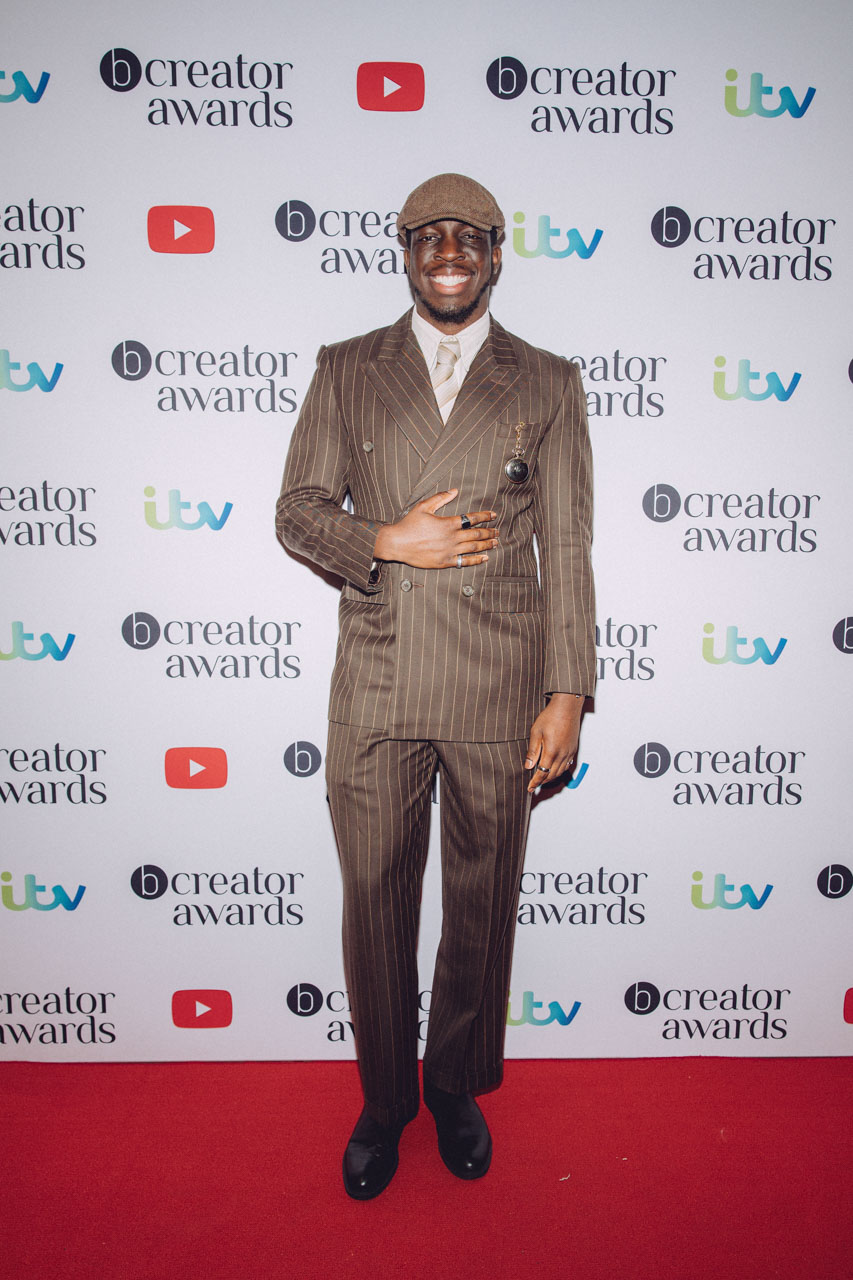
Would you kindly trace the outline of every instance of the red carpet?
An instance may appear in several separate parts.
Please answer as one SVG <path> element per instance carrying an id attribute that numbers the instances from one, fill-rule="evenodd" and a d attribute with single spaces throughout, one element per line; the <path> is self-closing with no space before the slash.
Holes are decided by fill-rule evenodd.
<path id="1" fill-rule="evenodd" d="M 441 1280 L 539 1276 L 592 1280 L 802 1280 L 848 1280 L 853 1274 L 853 1180 L 850 1137 L 853 1082 L 849 1058 L 799 1060 L 666 1059 L 629 1061 L 509 1062 L 504 1088 L 481 1099 L 496 1143 L 492 1170 L 480 1182 L 458 1182 L 439 1163 L 431 1118 L 425 1109 L 403 1134 L 399 1172 L 388 1190 L 373 1202 L 349 1201 L 340 1184 L 340 1157 L 359 1106 L 355 1065 L 320 1063 L 101 1065 L 6 1064 L 3 1068 L 6 1166 L 0 1275 L 45 1280 L 97 1277 L 101 1280 L 265 1280 L 280 1277 L 406 1277 Z"/>

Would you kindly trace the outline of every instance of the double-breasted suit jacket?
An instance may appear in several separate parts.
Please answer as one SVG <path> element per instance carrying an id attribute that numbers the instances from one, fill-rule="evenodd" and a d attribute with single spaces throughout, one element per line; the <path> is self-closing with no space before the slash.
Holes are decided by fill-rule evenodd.
<path id="1" fill-rule="evenodd" d="M 409 312 L 392 325 L 323 349 L 293 436 L 277 508 L 277 527 L 284 544 L 345 579 L 340 604 L 340 634 L 328 712 L 332 721 L 379 730 L 393 738 L 492 742 L 526 737 L 549 692 L 592 693 L 595 667 L 591 562 L 591 466 L 585 403 L 579 372 L 572 363 L 521 341 L 494 322 L 464 381 L 446 425 L 442 421 Z M 417 501 L 451 488 L 459 493 L 438 515 L 493 510 L 501 541 L 486 563 L 469 568 L 419 569 L 400 563 L 384 564 L 374 586 L 369 580 L 378 525 L 399 520 Z M 524 483 L 513 483 L 504 470 L 518 443 L 530 472 Z M 341 508 L 348 491 L 353 512 Z"/>
<path id="2" fill-rule="evenodd" d="M 326 775 L 343 881 L 343 948 L 365 1103 L 375 1119 L 386 1126 L 411 1119 L 418 1107 L 418 919 L 429 826 L 431 779 L 441 767 L 442 933 L 433 974 L 424 1074 L 441 1089 L 456 1093 L 489 1087 L 500 1081 L 515 915 L 530 806 L 523 764 L 529 731 L 549 692 L 591 693 L 594 669 L 592 584 L 589 561 L 591 513 L 590 462 L 584 399 L 576 366 L 518 340 L 495 323 L 467 373 L 445 426 L 442 421 L 409 313 L 393 325 L 324 349 L 293 435 L 277 511 L 277 526 L 285 544 L 342 577 L 339 642 L 332 682 Z M 459 494 L 439 515 L 494 510 L 501 542 L 478 567 L 425 570 L 388 562 L 372 583 L 371 567 L 378 526 L 398 520 L 419 500 L 452 488 Z M 512 483 L 504 470 L 518 442 L 530 472 L 523 483 Z M 348 491 L 353 512 L 341 507 Z"/>

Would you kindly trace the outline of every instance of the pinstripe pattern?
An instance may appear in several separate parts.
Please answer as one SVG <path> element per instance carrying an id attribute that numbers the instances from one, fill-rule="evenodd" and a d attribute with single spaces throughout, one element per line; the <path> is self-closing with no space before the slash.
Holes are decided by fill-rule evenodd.
<path id="1" fill-rule="evenodd" d="M 381 1124 L 410 1118 L 417 1108 L 417 928 L 430 807 L 430 780 L 440 764 L 442 777 L 443 930 L 434 975 L 425 1071 L 437 1087 L 460 1093 L 500 1081 L 515 913 L 529 810 L 523 761 L 530 726 L 552 691 L 592 694 L 595 667 L 593 587 L 589 559 L 591 532 L 591 466 L 584 395 L 576 366 L 516 339 L 494 323 L 462 383 L 445 425 L 408 315 L 390 327 L 324 349 L 293 435 L 275 521 L 285 545 L 343 578 L 339 640 L 331 692 L 327 778 L 344 885 L 344 953 L 366 1103 Z M 378 526 L 399 519 L 415 502 L 452 487 L 460 494 L 441 514 L 494 509 L 501 540 L 485 565 L 467 569 L 423 570 L 385 563 L 375 586 L 368 580 Z M 530 475 L 517 486 L 504 475 L 520 423 Z M 355 514 L 340 508 L 348 490 Z"/>
<path id="2" fill-rule="evenodd" d="M 392 326 L 324 349 L 294 432 L 277 509 L 277 527 L 284 544 L 345 579 L 340 606 L 340 636 L 330 698 L 330 719 L 376 729 L 394 737 L 483 742 L 523 738 L 550 691 L 592 694 L 594 679 L 594 600 L 589 558 L 591 531 L 591 466 L 583 391 L 577 366 L 519 341 L 494 322 L 443 426 L 426 368 L 407 315 Z M 367 583 L 378 526 L 396 520 L 419 499 L 455 487 L 460 494 L 442 513 L 495 509 L 501 540 L 486 564 L 466 569 L 421 570 L 398 564 L 384 565 L 376 588 Z M 529 423 L 523 434 L 531 474 L 526 484 L 513 485 L 504 474 L 519 422 Z M 541 583 L 537 581 L 533 534 L 540 545 Z M 356 515 L 340 509 L 348 489 Z"/>
<path id="3" fill-rule="evenodd" d="M 443 924 L 433 980 L 424 1072 L 439 1087 L 453 1093 L 479 1089 L 500 1083 L 516 908 L 529 811 L 523 762 L 527 740 L 479 744 L 471 743 L 395 741 L 373 731 L 331 723 L 327 759 L 327 781 L 344 886 L 344 956 L 365 1100 L 373 1116 L 384 1125 L 411 1118 L 417 1110 L 418 988 L 416 949 L 422 877 L 429 832 L 431 779 L 437 766 L 441 768 Z"/>

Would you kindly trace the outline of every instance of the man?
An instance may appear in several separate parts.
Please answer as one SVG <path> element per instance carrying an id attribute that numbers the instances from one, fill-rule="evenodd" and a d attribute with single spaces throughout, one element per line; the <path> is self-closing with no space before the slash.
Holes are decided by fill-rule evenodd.
<path id="1" fill-rule="evenodd" d="M 594 671 L 590 461 L 584 397 L 577 367 L 508 335 L 488 314 L 489 297 L 500 263 L 504 218 L 491 193 L 467 177 L 444 173 L 413 190 L 397 218 L 416 308 L 392 325 L 321 350 L 315 375 L 295 429 L 277 510 L 277 527 L 284 544 L 343 578 L 339 641 L 331 691 L 327 781 L 344 891 L 344 955 L 365 1104 L 344 1156 L 344 1184 L 350 1196 L 367 1200 L 385 1189 L 397 1168 L 399 1135 L 418 1110 L 416 944 L 433 775 L 441 771 L 443 914 L 423 1064 L 424 1100 L 435 1118 L 440 1155 L 451 1172 L 464 1179 L 482 1177 L 492 1160 L 490 1131 L 472 1094 L 500 1084 L 515 917 L 532 791 L 569 768 L 576 750 L 583 697 L 592 694 Z M 353 513 L 341 508 L 348 491 Z"/>

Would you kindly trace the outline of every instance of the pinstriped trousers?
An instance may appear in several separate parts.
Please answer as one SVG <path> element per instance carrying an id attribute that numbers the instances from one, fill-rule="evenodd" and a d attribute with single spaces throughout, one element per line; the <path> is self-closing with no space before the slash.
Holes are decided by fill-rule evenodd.
<path id="1" fill-rule="evenodd" d="M 500 1083 L 516 913 L 530 809 L 524 760 L 528 739 L 487 743 L 389 739 L 380 731 L 330 722 L 326 778 L 343 879 L 343 951 L 365 1105 L 375 1119 L 386 1126 L 411 1119 L 418 1110 L 418 994 L 417 945 L 422 879 L 428 845 L 432 778 L 441 769 L 442 930 L 433 979 L 423 1074 L 439 1088 L 455 1093 L 480 1090 Z"/>

